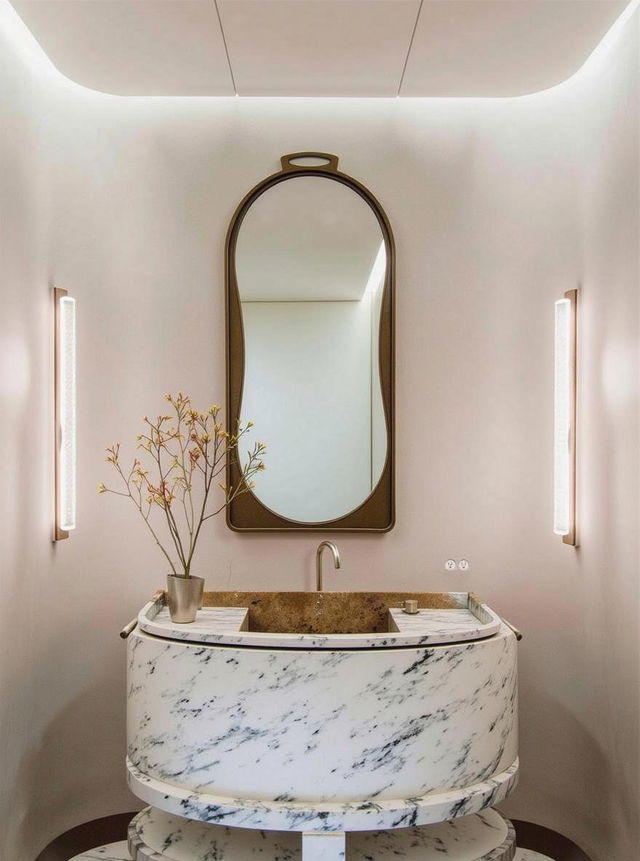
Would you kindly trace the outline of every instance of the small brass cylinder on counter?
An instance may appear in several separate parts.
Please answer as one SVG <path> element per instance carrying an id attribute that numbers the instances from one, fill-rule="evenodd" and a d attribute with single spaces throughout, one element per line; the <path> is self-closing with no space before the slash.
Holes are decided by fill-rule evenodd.
<path id="1" fill-rule="evenodd" d="M 408 599 L 403 602 L 402 608 L 404 613 L 414 615 L 419 613 L 418 601 L 414 599 Z"/>

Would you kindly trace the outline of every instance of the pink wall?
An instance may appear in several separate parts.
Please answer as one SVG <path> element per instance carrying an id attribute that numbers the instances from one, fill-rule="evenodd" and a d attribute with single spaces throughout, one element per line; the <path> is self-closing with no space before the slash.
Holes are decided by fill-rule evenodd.
<path id="1" fill-rule="evenodd" d="M 2 587 L 25 607 L 22 617 L 6 599 L 1 610 L 10 648 L 0 657 L 3 733 L 12 785 L 3 787 L 4 859 L 29 861 L 52 836 L 82 821 L 133 807 L 124 779 L 124 649 L 116 633 L 165 578 L 162 560 L 125 506 L 94 492 L 108 474 L 102 453 L 106 443 L 134 440 L 140 416 L 161 407 L 161 393 L 182 388 L 204 403 L 224 397 L 223 242 L 230 215 L 246 190 L 278 167 L 280 154 L 309 148 L 338 153 L 343 169 L 368 185 L 389 213 L 398 246 L 397 528 L 385 536 L 339 536 L 344 568 L 326 575 L 329 588 L 471 589 L 526 632 L 521 648 L 522 785 L 507 806 L 509 814 L 557 828 L 583 845 L 596 861 L 636 861 L 638 792 L 638 404 L 638 23 L 635 17 L 620 39 L 573 80 L 544 94 L 513 100 L 375 100 L 129 99 L 105 96 L 73 86 L 15 54 L 10 38 L 0 41 L 0 60 L 12 77 L 0 110 L 21 113 L 9 139 L 16 166 L 0 207 L 16 232 L 7 249 L 12 275 L 5 326 L 13 381 L 7 395 L 10 428 L 7 451 L 15 494 L 4 500 Z M 47 286 L 65 286 L 79 299 L 79 530 L 53 550 L 48 542 L 50 475 Z M 551 533 L 553 300 L 578 284 L 583 290 L 580 493 L 583 547 L 574 552 Z M 311 588 L 315 537 L 236 535 L 220 521 L 211 529 L 198 562 L 210 588 Z M 445 574 L 447 557 L 470 559 L 469 574 Z M 17 464 L 30 460 L 27 485 L 17 484 Z"/>
<path id="2" fill-rule="evenodd" d="M 34 708 L 45 665 L 37 632 L 42 623 L 41 582 L 51 577 L 53 559 L 50 531 L 49 479 L 51 418 L 49 397 L 49 297 L 47 293 L 49 232 L 48 211 L 48 180 L 39 120 L 44 108 L 38 70 L 25 63 L 24 55 L 8 45 L 0 22 L 0 244 L 2 312 L 0 316 L 0 415 L 2 419 L 2 491 L 0 495 L 0 642 L 0 857 L 9 861 L 32 861 L 34 848 L 42 842 L 43 833 L 32 832 L 26 840 L 23 835 L 31 814 L 38 774 L 39 752 L 55 710 Z M 45 833 L 49 833 L 53 823 L 45 822 Z"/>

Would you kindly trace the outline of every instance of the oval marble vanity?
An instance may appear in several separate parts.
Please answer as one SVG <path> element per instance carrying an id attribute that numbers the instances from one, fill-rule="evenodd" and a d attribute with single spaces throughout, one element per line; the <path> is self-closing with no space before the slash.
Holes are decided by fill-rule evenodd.
<path id="1" fill-rule="evenodd" d="M 476 813 L 503 800 L 517 782 L 517 649 L 515 633 L 485 605 L 466 593 L 207 593 L 205 606 L 194 625 L 172 625 L 161 600 L 146 605 L 128 642 L 128 771 L 130 787 L 139 797 L 166 813 L 214 824 L 289 832 L 372 831 L 428 825 Z M 418 599 L 420 611 L 408 616 L 397 605 L 408 598 Z M 297 601 L 299 622 L 283 620 Z"/>

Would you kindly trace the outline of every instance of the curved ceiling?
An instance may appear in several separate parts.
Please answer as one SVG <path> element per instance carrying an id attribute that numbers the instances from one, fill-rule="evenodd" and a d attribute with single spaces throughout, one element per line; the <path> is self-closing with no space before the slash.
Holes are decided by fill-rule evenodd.
<path id="1" fill-rule="evenodd" d="M 627 0 L 216 0 L 11 0 L 15 8 L 58 70 L 75 82 L 106 93 L 141 96 L 334 96 L 351 97 L 438 96 L 517 96 L 545 89 L 570 77 L 581 66 L 627 4 Z"/>

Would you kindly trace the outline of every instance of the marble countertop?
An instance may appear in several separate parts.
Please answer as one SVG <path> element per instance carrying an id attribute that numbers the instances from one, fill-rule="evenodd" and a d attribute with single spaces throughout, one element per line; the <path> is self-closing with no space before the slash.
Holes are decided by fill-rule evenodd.
<path id="1" fill-rule="evenodd" d="M 467 605 L 449 608 L 421 608 L 417 614 L 408 614 L 399 608 L 388 608 L 388 631 L 331 634 L 250 631 L 250 609 L 246 607 L 228 607 L 206 606 L 199 610 L 195 623 L 177 624 L 172 622 L 167 607 L 157 602 L 149 602 L 141 611 L 138 618 L 139 627 L 148 634 L 164 638 L 221 645 L 286 648 L 362 649 L 436 645 L 477 640 L 496 635 L 502 624 L 500 617 L 486 605 L 478 602 L 470 595 Z"/>

